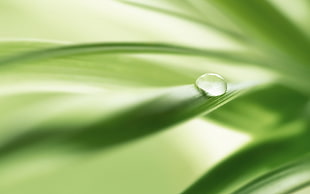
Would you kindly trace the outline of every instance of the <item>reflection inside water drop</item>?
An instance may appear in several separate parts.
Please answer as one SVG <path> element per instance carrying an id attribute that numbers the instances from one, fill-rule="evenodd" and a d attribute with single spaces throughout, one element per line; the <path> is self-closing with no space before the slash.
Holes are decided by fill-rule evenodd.
<path id="1" fill-rule="evenodd" d="M 223 77 L 217 74 L 213 73 L 206 73 L 198 78 L 196 81 L 196 86 L 201 90 L 208 96 L 219 96 L 225 94 L 225 93 L 227 89 L 227 84 Z"/>

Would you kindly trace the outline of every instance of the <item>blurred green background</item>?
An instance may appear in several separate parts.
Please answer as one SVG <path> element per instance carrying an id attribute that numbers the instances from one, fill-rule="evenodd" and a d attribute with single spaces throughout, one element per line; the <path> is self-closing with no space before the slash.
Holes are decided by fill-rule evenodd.
<path id="1" fill-rule="evenodd" d="M 153 5 L 188 14 L 200 20 L 177 17 L 117 1 L 105 0 L 23 0 L 1 0 L 0 5 L 0 20 L 1 58 L 12 56 L 28 50 L 38 50 L 62 45 L 101 42 L 159 42 L 194 47 L 219 52 L 241 53 L 242 60 L 236 62 L 215 57 L 206 58 L 186 55 L 114 54 L 101 55 L 97 53 L 86 55 L 74 55 L 33 62 L 1 69 L 0 80 L 0 125 L 2 145 L 20 135 L 33 130 L 56 129 L 74 130 L 76 126 L 88 125 L 104 114 L 104 117 L 122 112 L 122 107 L 134 103 L 167 87 L 172 87 L 194 83 L 196 78 L 206 72 L 215 72 L 224 76 L 229 83 L 252 82 L 269 83 L 260 91 L 233 101 L 220 112 L 216 111 L 208 117 L 193 117 L 187 121 L 171 126 L 166 130 L 141 138 L 102 150 L 88 151 L 70 146 L 62 146 L 48 139 L 15 151 L 4 152 L 0 156 L 0 193 L 19 194 L 33 193 L 60 194 L 108 193 L 115 194 L 166 194 L 180 193 L 199 178 L 209 169 L 238 149 L 255 139 L 264 139 L 272 131 L 270 138 L 276 137 L 298 136 L 308 130 L 307 124 L 309 119 L 298 119 L 309 100 L 309 65 L 301 63 L 308 59 L 296 61 L 296 68 L 292 68 L 292 63 L 283 56 L 286 51 L 292 51 L 292 60 L 299 56 L 307 56 L 309 45 L 300 48 L 305 55 L 294 54 L 295 49 L 278 49 L 277 40 L 268 42 L 270 37 L 261 35 L 253 26 L 247 27 L 248 31 L 228 20 L 229 16 L 224 9 L 219 11 L 208 5 L 201 7 L 201 1 L 139 1 L 146 4 Z M 305 0 L 292 1 L 273 0 L 268 2 L 287 18 L 309 39 L 310 34 L 309 19 L 309 2 Z M 294 143 L 292 150 L 292 158 L 306 152 Z M 227 29 L 232 29 L 233 33 L 244 35 L 247 40 L 243 41 L 231 37 Z M 274 82 L 280 83 L 279 91 L 268 84 Z M 124 125 L 117 133 L 122 135 L 128 126 Z M 269 163 L 257 170 L 267 171 Z M 304 143 L 303 149 L 307 150 L 309 143 Z M 204 15 L 200 15 L 204 9 L 209 11 Z M 265 41 L 256 40 L 255 35 Z M 85 98 L 81 94 L 92 94 Z M 60 108 L 69 106 L 68 110 Z"/>

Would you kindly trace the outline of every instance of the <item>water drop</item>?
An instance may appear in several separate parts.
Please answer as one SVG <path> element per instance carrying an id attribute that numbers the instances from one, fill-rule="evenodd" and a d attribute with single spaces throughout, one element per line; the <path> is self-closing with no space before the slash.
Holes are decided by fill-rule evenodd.
<path id="1" fill-rule="evenodd" d="M 213 73 L 206 73 L 199 77 L 196 81 L 196 86 L 201 90 L 208 96 L 213 96 L 211 97 L 218 96 L 225 94 L 227 88 L 227 84 L 223 77 L 217 74 Z"/>

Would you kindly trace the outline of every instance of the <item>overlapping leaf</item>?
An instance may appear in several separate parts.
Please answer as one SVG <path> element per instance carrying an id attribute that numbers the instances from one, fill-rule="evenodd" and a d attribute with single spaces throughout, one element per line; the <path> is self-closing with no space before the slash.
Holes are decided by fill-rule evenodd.
<path id="1" fill-rule="evenodd" d="M 239 194 L 248 193 L 291 193 L 296 191 L 310 184 L 310 167 L 309 154 L 308 156 L 276 170 L 268 173 L 265 175 L 257 179 L 234 192 Z"/>
<path id="2" fill-rule="evenodd" d="M 152 53 L 165 52 L 189 54 L 208 56 L 205 52 L 171 46 L 153 45 L 142 46 L 138 44 L 134 45 L 110 44 L 78 46 L 68 46 L 24 53 L 25 50 L 32 50 L 31 44 L 21 50 L 17 43 L 14 43 L 17 55 L 13 55 L 13 44 L 5 43 L 2 50 L 9 45 L 11 56 L 3 58 L 0 69 L 2 91 L 0 97 L 1 114 L 0 163 L 4 164 L 11 159 L 17 161 L 16 157 L 22 156 L 26 153 L 32 153 L 33 161 L 40 160 L 41 152 L 54 153 L 50 156 L 56 158 L 66 152 L 68 156 L 73 156 L 77 153 L 82 154 L 87 154 L 157 132 L 186 120 L 211 111 L 224 104 L 249 89 L 252 85 L 230 85 L 227 93 L 223 96 L 211 98 L 205 95 L 192 84 L 195 79 L 181 71 L 173 71 L 166 66 L 126 55 L 112 55 L 113 52 L 131 53 L 144 52 Z M 68 157 L 60 157 L 61 163 L 66 163 Z M 38 49 L 40 43 L 33 43 L 37 46 L 33 49 Z"/>
<path id="3" fill-rule="evenodd" d="M 298 158 L 302 157 L 308 153 L 310 148 L 309 140 L 309 116 L 307 112 L 308 97 L 282 86 L 276 85 L 252 93 L 241 97 L 232 104 L 223 107 L 209 116 L 211 118 L 229 127 L 249 133 L 253 136 L 254 141 L 245 147 L 211 169 L 184 193 L 231 193 L 252 180 L 251 185 L 257 185 L 251 190 L 245 190 L 250 193 L 255 193 L 263 189 L 265 193 L 274 193 L 273 188 L 266 185 L 261 187 L 259 181 L 254 181 L 257 177 Z M 306 176 L 303 182 L 296 181 L 296 184 L 289 185 L 276 189 L 290 190 L 295 188 L 300 183 L 302 187 L 309 180 Z M 274 178 L 274 185 L 282 181 L 282 177 Z M 287 103 L 291 99 L 295 99 L 294 103 Z M 281 95 L 282 100 L 278 98 L 278 94 Z M 299 167 L 297 163 L 295 168 L 300 169 Z"/>
<path id="4" fill-rule="evenodd" d="M 308 102 L 308 97 L 298 92 L 283 86 L 277 84 L 251 93 L 243 96 L 234 101 L 234 103 L 228 104 L 212 114 L 208 115 L 207 119 L 211 119 L 216 121 L 233 129 L 240 130 L 253 135 L 254 137 L 268 134 L 269 137 L 273 133 L 283 133 L 281 126 L 289 125 L 297 120 L 306 120 L 306 106 Z M 254 126 L 253 123 L 257 123 Z"/>
<path id="5" fill-rule="evenodd" d="M 309 152 L 309 142 L 308 144 L 309 131 L 293 136 L 294 135 L 283 137 L 280 136 L 262 141 L 246 148 L 228 158 L 211 170 L 192 186 L 183 193 L 231 193 L 240 187 L 259 176 L 272 170 L 283 164 L 301 157 Z M 289 186 L 285 189 L 293 189 L 296 186 L 292 185 L 292 188 Z M 306 182 L 309 181 L 306 177 Z"/>

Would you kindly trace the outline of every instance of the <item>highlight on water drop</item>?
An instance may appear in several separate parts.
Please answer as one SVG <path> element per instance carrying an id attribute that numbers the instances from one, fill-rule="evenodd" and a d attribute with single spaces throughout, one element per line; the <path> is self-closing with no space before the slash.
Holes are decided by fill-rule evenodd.
<path id="1" fill-rule="evenodd" d="M 227 84 L 224 78 L 221 76 L 217 74 L 213 73 L 208 73 L 204 74 L 198 78 L 197 78 L 196 82 L 196 86 L 201 90 L 208 96 L 215 97 L 215 96 L 219 96 L 225 94 L 227 90 Z"/>

